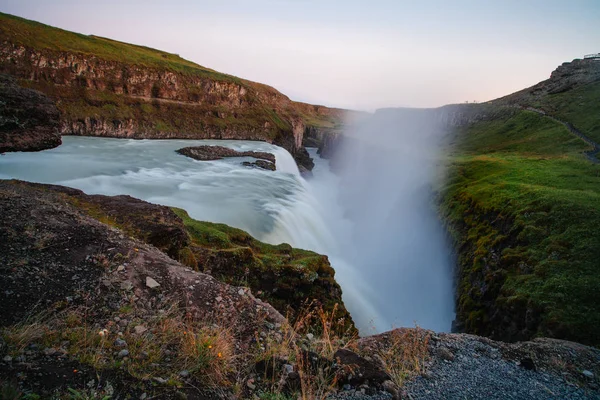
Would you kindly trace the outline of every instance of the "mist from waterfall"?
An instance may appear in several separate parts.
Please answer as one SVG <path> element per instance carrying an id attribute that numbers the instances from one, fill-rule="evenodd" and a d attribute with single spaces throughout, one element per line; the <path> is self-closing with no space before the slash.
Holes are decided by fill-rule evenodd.
<path id="1" fill-rule="evenodd" d="M 344 263 L 337 276 L 344 290 L 344 299 L 362 333 L 379 332 L 395 327 L 416 325 L 438 331 L 449 331 L 454 317 L 453 262 L 444 229 L 438 217 L 432 193 L 432 187 L 443 168 L 440 162 L 440 149 L 445 135 L 427 110 L 406 109 L 402 110 L 381 110 L 346 133 L 331 162 L 338 176 L 330 183 L 336 186 L 317 185 L 315 193 L 323 207 L 329 207 L 327 224 L 337 240 L 336 254 L 331 254 L 333 265 Z M 332 190 L 337 191 L 336 202 L 323 200 L 332 197 Z M 316 181 L 325 176 L 319 173 Z"/>

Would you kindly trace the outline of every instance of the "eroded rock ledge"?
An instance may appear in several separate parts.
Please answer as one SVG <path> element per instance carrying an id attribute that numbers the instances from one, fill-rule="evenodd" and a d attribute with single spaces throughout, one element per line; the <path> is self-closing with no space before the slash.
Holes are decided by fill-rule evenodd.
<path id="1" fill-rule="evenodd" d="M 37 151 L 57 147 L 62 143 L 58 130 L 59 124 L 59 112 L 53 101 L 40 92 L 20 87 L 14 78 L 7 75 L 0 74 L 0 153 L 12 151 Z"/>
<path id="2" fill-rule="evenodd" d="M 276 170 L 276 157 L 272 154 L 267 152 L 245 151 L 237 151 L 233 149 L 222 146 L 210 146 L 206 145 L 204 146 L 186 147 L 175 151 L 180 154 L 197 160 L 204 161 L 218 160 L 220 159 L 234 157 L 252 157 L 258 159 L 256 162 L 243 162 L 242 165 L 252 167 L 273 171 Z"/>

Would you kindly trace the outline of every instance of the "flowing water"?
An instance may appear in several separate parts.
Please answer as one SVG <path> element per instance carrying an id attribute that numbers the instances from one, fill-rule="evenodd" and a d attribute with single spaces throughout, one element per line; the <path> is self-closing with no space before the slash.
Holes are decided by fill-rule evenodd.
<path id="1" fill-rule="evenodd" d="M 430 302 L 439 302 L 437 294 L 422 293 L 423 299 L 413 299 L 419 306 L 407 304 L 402 287 L 423 284 L 417 270 L 421 265 L 410 267 L 402 266 L 401 258 L 388 255 L 384 264 L 373 255 L 378 247 L 366 246 L 366 254 L 361 254 L 360 241 L 378 236 L 375 232 L 360 235 L 360 221 L 348 219 L 339 204 L 341 179 L 329 170 L 328 162 L 319 158 L 314 150 L 310 150 L 316 164 L 313 178 L 306 180 L 301 177 L 291 155 L 280 147 L 261 142 L 206 140 L 140 140 L 74 137 L 64 136 L 62 145 L 57 148 L 35 153 L 9 153 L 0 157 L 0 179 L 16 179 L 74 187 L 91 194 L 119 195 L 126 194 L 154 203 L 184 208 L 195 219 L 223 223 L 246 230 L 259 240 L 274 244 L 286 242 L 295 247 L 308 249 L 328 255 L 344 294 L 344 301 L 363 334 L 386 330 L 394 326 L 409 326 L 416 322 L 424 327 L 437 330 L 449 330 L 452 317 L 451 308 L 442 319 L 436 317 L 440 312 L 431 313 L 428 307 L 441 308 Z M 233 158 L 211 161 L 198 161 L 175 153 L 176 149 L 196 145 L 220 145 L 243 151 L 266 151 L 276 155 L 277 172 L 244 167 L 240 164 L 253 158 Z M 435 281 L 436 265 L 429 265 L 425 270 L 430 279 Z M 430 289 L 437 290 L 439 285 L 435 284 Z M 427 258 L 427 262 L 438 262 Z"/>

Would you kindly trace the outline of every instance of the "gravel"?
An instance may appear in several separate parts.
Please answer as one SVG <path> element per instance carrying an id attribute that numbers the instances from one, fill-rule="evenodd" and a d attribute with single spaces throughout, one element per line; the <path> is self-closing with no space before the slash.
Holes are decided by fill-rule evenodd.
<path id="1" fill-rule="evenodd" d="M 376 394 L 372 395 L 363 394 L 360 390 L 350 390 L 348 391 L 341 391 L 334 395 L 331 395 L 326 398 L 329 400 L 392 400 L 393 398 L 391 394 L 384 392 L 377 392 Z"/>
<path id="2" fill-rule="evenodd" d="M 442 358 L 435 358 L 426 375 L 418 377 L 414 380 L 405 384 L 403 390 L 406 397 L 412 399 L 596 399 L 600 399 L 600 393 L 579 387 L 574 384 L 565 381 L 562 377 L 543 371 L 536 372 L 520 366 L 515 362 L 502 358 L 498 349 L 474 339 L 470 339 L 459 342 L 451 349 L 454 355 L 453 361 Z"/>

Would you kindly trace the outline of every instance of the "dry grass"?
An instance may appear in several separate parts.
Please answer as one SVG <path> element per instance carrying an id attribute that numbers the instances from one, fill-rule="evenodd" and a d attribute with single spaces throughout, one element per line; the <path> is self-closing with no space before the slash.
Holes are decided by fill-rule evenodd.
<path id="1" fill-rule="evenodd" d="M 358 349 L 356 332 L 348 330 L 343 320 L 336 318 L 336 307 L 328 312 L 318 305 L 308 304 L 293 325 L 286 323 L 265 337 L 256 332 L 256 347 L 242 354 L 236 351 L 236 341 L 231 321 L 193 322 L 177 304 L 151 317 L 139 315 L 134 303 L 126 308 L 122 307 L 119 315 L 130 320 L 126 327 L 113 318 L 102 323 L 92 323 L 86 307 L 71 308 L 51 317 L 43 316 L 0 331 L 11 352 L 17 354 L 31 343 L 37 343 L 40 348 L 51 347 L 64 349 L 69 356 L 98 370 L 119 369 L 138 379 L 146 380 L 161 377 L 171 386 L 181 387 L 191 379 L 205 388 L 233 391 L 238 397 L 246 396 L 249 379 L 260 388 L 250 393 L 265 399 L 323 399 L 338 390 L 340 372 L 333 364 L 334 353 L 341 348 Z M 391 333 L 381 351 L 375 352 L 375 358 L 379 359 L 398 387 L 408 378 L 424 371 L 429 337 L 425 330 L 397 330 Z M 289 380 L 283 364 L 292 364 L 296 378 Z M 253 367 L 260 362 L 266 366 L 258 378 Z M 118 353 L 126 348 L 129 352 L 126 357 L 119 357 Z M 136 334 L 135 327 L 141 325 L 147 330 Z M 189 372 L 189 378 L 181 378 L 180 371 Z M 119 346 L 119 340 L 124 340 L 128 346 Z"/>
<path id="2" fill-rule="evenodd" d="M 414 329 L 398 329 L 389 333 L 389 341 L 386 347 L 377 353 L 384 367 L 384 369 L 398 387 L 402 387 L 406 379 L 425 373 L 425 363 L 429 354 L 428 350 L 429 346 L 430 335 L 427 331 L 417 327 Z"/>
<path id="3" fill-rule="evenodd" d="M 262 398 L 287 398 L 281 394 L 284 389 L 285 379 L 285 372 L 276 369 L 278 364 L 275 360 L 283 360 L 287 363 L 294 365 L 294 370 L 299 376 L 299 387 L 297 392 L 289 396 L 290 398 L 307 399 L 324 399 L 330 394 L 336 392 L 337 380 L 336 372 L 332 367 L 333 354 L 339 349 L 348 346 L 356 340 L 357 336 L 355 332 L 347 327 L 344 320 L 336 318 L 337 305 L 330 311 L 326 311 L 320 306 L 313 302 L 306 305 L 296 318 L 294 325 L 287 324 L 282 327 L 283 333 L 283 341 L 269 341 L 263 350 L 258 353 L 257 361 L 270 361 L 271 370 L 267 371 L 263 379 L 271 379 L 271 386 L 268 393 L 263 393 Z"/>
<path id="4" fill-rule="evenodd" d="M 24 350 L 29 344 L 37 342 L 44 338 L 48 331 L 48 326 L 40 321 L 34 321 L 28 320 L 28 321 L 2 329 L 1 335 L 6 342 L 10 344 L 15 354 L 17 354 Z"/>
<path id="5" fill-rule="evenodd" d="M 137 319 L 133 308 L 127 316 L 131 321 L 127 327 L 120 326 L 116 321 L 110 320 L 102 325 L 91 324 L 87 316 L 87 309 L 83 307 L 71 309 L 50 317 L 40 316 L 24 323 L 0 330 L 0 334 L 9 346 L 10 352 L 16 355 L 34 342 L 42 348 L 50 347 L 64 350 L 71 357 L 98 370 L 120 368 L 126 370 L 131 376 L 141 379 L 149 379 L 160 376 L 174 386 L 180 386 L 182 382 L 179 373 L 184 370 L 206 387 L 227 387 L 231 385 L 229 377 L 235 366 L 234 339 L 228 328 L 221 325 L 195 322 L 186 319 L 184 312 L 174 305 L 167 311 L 151 318 Z M 134 328 L 139 325 L 147 329 L 142 333 L 136 333 Z M 125 349 L 129 352 L 126 357 L 118 356 L 118 352 Z M 120 340 L 126 341 L 126 347 L 120 344 Z"/>

